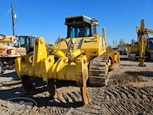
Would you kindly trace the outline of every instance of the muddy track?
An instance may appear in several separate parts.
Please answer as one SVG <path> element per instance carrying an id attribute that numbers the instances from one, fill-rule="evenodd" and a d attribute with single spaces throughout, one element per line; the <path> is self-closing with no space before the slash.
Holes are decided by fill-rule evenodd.
<path id="1" fill-rule="evenodd" d="M 107 115 L 153 115 L 153 80 L 152 76 L 153 74 L 151 68 L 152 68 L 152 64 L 147 68 L 141 68 L 137 67 L 137 63 L 131 63 L 135 66 L 127 66 L 131 64 L 128 61 L 126 65 L 125 61 L 121 66 L 119 70 L 117 70 L 110 74 L 110 79 L 107 87 L 94 87 L 89 86 L 88 91 L 91 101 L 89 105 L 82 105 L 82 102 L 79 88 L 74 85 L 68 86 L 68 82 L 62 82 L 57 83 L 58 90 L 62 93 L 62 97 L 55 99 L 50 99 L 46 83 L 42 83 L 42 81 L 36 80 L 34 85 L 41 91 L 37 94 L 31 95 L 27 94 L 22 87 L 20 80 L 14 80 L 0 83 L 0 110 L 2 114 L 7 115 L 13 114 L 18 115 L 51 115 Z M 8 106 L 8 99 L 14 97 L 26 97 L 34 100 L 37 102 L 37 106 L 32 107 L 13 104 Z M 142 86 L 140 87 L 134 84 L 139 84 Z M 143 82 L 146 85 L 141 85 Z"/>
<path id="2" fill-rule="evenodd" d="M 145 112 L 153 109 L 153 87 L 145 87 L 141 88 L 129 86 L 125 87 L 126 86 L 109 86 L 111 87 L 107 87 L 105 91 L 105 95 L 106 99 L 104 103 L 105 110 L 107 110 L 107 114 L 140 114 L 145 114 Z M 108 109 L 111 107 L 113 109 Z"/>
<path id="3" fill-rule="evenodd" d="M 88 114 L 93 115 L 97 114 L 110 115 L 129 115 L 133 114 L 138 115 L 136 114 L 143 115 L 147 113 L 147 112 L 151 112 L 153 109 L 153 87 L 146 87 L 142 88 L 127 86 L 119 86 L 115 85 L 117 86 L 112 86 L 104 88 L 89 88 L 89 94 L 92 99 L 92 100 L 90 104 L 80 108 L 72 109 L 68 110 L 69 115 L 81 115 Z"/>
<path id="4" fill-rule="evenodd" d="M 107 87 L 88 87 L 88 89 L 89 95 L 92 100 L 90 104 L 88 105 L 83 106 L 81 101 L 81 97 L 80 93 L 79 88 L 73 86 L 69 87 L 63 87 L 59 88 L 60 92 L 62 92 L 62 97 L 55 99 L 52 100 L 49 98 L 49 94 L 44 86 L 43 92 L 34 95 L 30 95 L 25 93 L 21 93 L 20 97 L 27 97 L 32 99 L 36 101 L 38 105 L 38 107 L 28 108 L 24 107 L 20 107 L 16 105 L 15 104 L 14 109 L 16 111 L 11 111 L 12 105 L 11 108 L 10 108 L 4 105 L 2 106 L 3 108 L 3 112 L 9 113 L 7 111 L 11 112 L 8 114 L 19 112 L 19 110 L 21 114 L 35 114 L 33 115 L 40 113 L 40 114 L 44 114 L 61 115 L 94 115 L 96 114 L 111 115 L 134 114 L 145 115 L 147 111 L 147 114 L 149 115 L 149 111 L 152 115 L 151 111 L 153 108 L 153 87 L 139 87 L 127 86 L 111 85 Z M 1 85 L 7 89 L 11 89 L 11 86 L 12 82 L 6 82 L 8 83 L 3 82 Z M 16 84 L 18 88 L 17 89 L 21 86 L 20 82 L 15 82 L 12 84 Z M 12 94 L 13 92 L 14 91 L 18 91 L 12 89 Z M 26 110 L 27 112 L 23 111 Z M 5 93 L 7 93 L 6 90 Z"/>

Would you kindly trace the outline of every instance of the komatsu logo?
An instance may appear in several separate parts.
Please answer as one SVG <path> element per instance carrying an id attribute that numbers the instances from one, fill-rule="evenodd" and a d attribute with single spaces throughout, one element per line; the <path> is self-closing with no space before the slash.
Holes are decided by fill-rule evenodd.
<path id="1" fill-rule="evenodd" d="M 82 42 L 78 41 L 80 42 L 76 42 L 73 44 L 77 46 L 82 44 Z"/>

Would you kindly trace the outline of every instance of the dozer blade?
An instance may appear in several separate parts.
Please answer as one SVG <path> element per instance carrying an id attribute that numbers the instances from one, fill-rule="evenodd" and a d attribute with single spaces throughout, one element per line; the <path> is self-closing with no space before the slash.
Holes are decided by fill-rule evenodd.
<path id="1" fill-rule="evenodd" d="M 29 76 L 22 76 L 21 78 L 23 87 L 27 93 L 32 94 L 38 93 L 40 91 L 36 89 L 33 85 L 31 81 Z"/>

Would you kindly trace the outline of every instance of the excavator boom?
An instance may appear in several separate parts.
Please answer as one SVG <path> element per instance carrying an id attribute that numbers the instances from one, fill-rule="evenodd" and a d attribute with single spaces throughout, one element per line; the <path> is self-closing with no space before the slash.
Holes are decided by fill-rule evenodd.
<path id="1" fill-rule="evenodd" d="M 138 42 L 139 56 L 139 66 L 143 67 L 146 66 L 144 63 L 146 56 L 148 44 L 147 40 L 148 41 L 150 38 L 148 38 L 148 34 L 153 34 L 153 30 L 151 29 L 145 28 L 145 22 L 143 18 L 140 23 L 140 27 L 137 27 L 136 25 L 136 32 L 138 36 Z"/>
<path id="2" fill-rule="evenodd" d="M 16 41 L 15 36 L 1 36 L 0 34 L 0 43 L 14 43 Z"/>

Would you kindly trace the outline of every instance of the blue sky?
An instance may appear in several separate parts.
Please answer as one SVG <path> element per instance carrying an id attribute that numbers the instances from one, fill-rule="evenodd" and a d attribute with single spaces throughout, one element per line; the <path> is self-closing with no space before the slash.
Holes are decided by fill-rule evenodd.
<path id="1" fill-rule="evenodd" d="M 46 42 L 54 43 L 58 36 L 62 37 L 66 37 L 66 26 L 64 25 L 65 17 L 70 16 L 78 15 L 82 14 L 97 19 L 99 23 L 98 30 L 99 33 L 102 34 L 101 28 L 104 27 L 106 28 L 106 32 L 107 42 L 111 45 L 113 45 L 113 40 L 118 43 L 120 39 L 124 39 L 124 41 L 128 43 L 133 39 L 137 39 L 135 28 L 140 25 L 140 20 L 145 18 L 145 23 L 147 28 L 153 29 L 153 0 L 93 0 L 37 0 L 0 0 L 0 33 L 8 35 L 12 35 L 11 16 L 11 12 L 7 13 L 9 10 L 12 2 L 14 5 L 14 10 L 17 15 L 17 19 L 15 21 L 15 33 L 17 34 L 28 35 L 41 36 L 45 38 Z"/>

